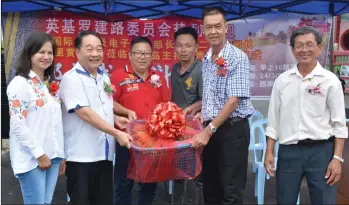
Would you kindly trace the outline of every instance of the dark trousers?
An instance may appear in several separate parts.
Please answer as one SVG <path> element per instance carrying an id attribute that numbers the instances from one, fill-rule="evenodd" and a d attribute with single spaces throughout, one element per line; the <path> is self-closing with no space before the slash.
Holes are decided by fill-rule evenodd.
<path id="1" fill-rule="evenodd" d="M 113 197 L 113 185 L 112 181 L 113 171 L 113 165 L 111 161 L 104 160 L 106 161 L 101 161 L 89 163 L 69 162 L 66 163 L 67 190 L 70 198 L 70 204 L 84 204 L 82 205 L 92 204 L 111 205 Z"/>
<path id="2" fill-rule="evenodd" d="M 305 176 L 307 180 L 311 200 L 312 204 L 336 204 L 336 198 L 337 186 L 330 186 L 326 184 L 327 179 L 324 178 L 329 164 L 333 157 L 334 149 L 334 145 L 333 141 L 320 142 L 322 143 L 311 144 L 281 145 L 279 147 L 276 176 L 277 204 L 296 204 L 302 179 Z"/>
<path id="3" fill-rule="evenodd" d="M 127 172 L 130 155 L 129 151 L 126 147 L 122 147 L 116 142 L 115 164 L 114 169 L 114 205 L 130 205 L 132 202 L 132 198 L 131 191 L 135 182 L 127 177 Z M 155 191 L 158 183 L 139 183 L 138 200 L 138 205 L 151 205 L 155 197 Z"/>
<path id="4" fill-rule="evenodd" d="M 247 118 L 236 122 L 226 121 L 223 125 L 219 127 L 216 133 L 212 135 L 208 143 L 203 152 L 203 182 L 204 204 L 243 204 L 244 191 L 247 179 L 248 155 L 248 149 L 250 138 L 250 133 L 249 124 Z"/>

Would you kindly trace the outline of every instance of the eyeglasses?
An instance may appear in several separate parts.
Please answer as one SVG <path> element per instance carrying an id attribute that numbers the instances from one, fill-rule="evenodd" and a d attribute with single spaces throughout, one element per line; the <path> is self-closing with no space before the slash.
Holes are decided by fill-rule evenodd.
<path id="1" fill-rule="evenodd" d="M 299 50 L 300 51 L 304 49 L 305 48 L 307 50 L 311 50 L 315 48 L 316 46 L 316 44 L 299 44 L 295 46 L 296 50 Z"/>
<path id="2" fill-rule="evenodd" d="M 138 58 L 140 58 L 143 54 L 145 58 L 150 58 L 152 56 L 152 52 L 144 52 L 140 51 L 136 51 L 131 53 L 136 56 Z"/>

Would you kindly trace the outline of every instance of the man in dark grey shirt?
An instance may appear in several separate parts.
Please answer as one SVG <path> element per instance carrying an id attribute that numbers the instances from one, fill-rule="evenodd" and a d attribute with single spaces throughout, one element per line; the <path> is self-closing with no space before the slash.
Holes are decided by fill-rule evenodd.
<path id="1" fill-rule="evenodd" d="M 197 47 L 198 49 L 197 43 L 198 39 L 197 35 L 197 31 L 193 28 L 189 27 L 185 27 L 177 30 L 174 35 L 175 45 L 175 50 L 177 55 L 180 61 L 174 65 L 172 69 L 171 76 L 171 81 L 172 93 L 171 100 L 184 110 L 182 111 L 186 114 L 194 115 L 198 113 L 201 109 L 202 89 L 203 85 L 202 80 L 202 63 L 196 57 Z M 185 190 L 182 189 L 181 183 L 186 183 L 186 181 L 178 180 L 175 184 L 174 195 L 180 195 L 182 199 L 182 203 L 185 199 Z M 198 177 L 197 184 L 198 188 L 202 188 L 200 177 Z M 202 120 L 199 114 L 195 117 L 198 117 Z M 176 203 L 181 203 L 179 202 L 173 202 Z"/>
<path id="2" fill-rule="evenodd" d="M 171 80 L 172 94 L 171 98 L 173 102 L 183 109 L 186 114 L 190 114 L 194 115 L 201 110 L 202 88 L 202 63 L 196 58 L 197 46 L 197 34 L 196 30 L 190 27 L 179 28 L 175 34 L 175 50 L 178 57 L 180 61 L 173 66 L 171 74 Z"/>

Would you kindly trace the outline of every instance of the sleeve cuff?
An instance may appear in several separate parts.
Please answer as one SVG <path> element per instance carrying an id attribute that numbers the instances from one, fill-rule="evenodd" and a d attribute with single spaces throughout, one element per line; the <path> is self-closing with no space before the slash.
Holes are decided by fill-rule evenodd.
<path id="1" fill-rule="evenodd" d="M 68 109 L 68 113 L 73 113 L 77 110 L 84 107 L 88 107 L 86 106 L 80 106 L 79 104 L 77 105 L 76 106 L 76 107 L 69 110 Z"/>
<path id="2" fill-rule="evenodd" d="M 276 130 L 270 127 L 267 127 L 265 133 L 265 135 L 272 139 L 276 140 L 277 141 L 278 139 Z"/>
<path id="3" fill-rule="evenodd" d="M 45 154 L 44 150 L 40 146 L 36 146 L 32 148 L 31 147 L 31 152 L 35 159 L 36 159 L 43 155 L 44 154 Z"/>
<path id="4" fill-rule="evenodd" d="M 342 127 L 338 128 L 334 128 L 334 136 L 337 138 L 346 138 L 344 139 L 348 138 L 348 127 Z"/>

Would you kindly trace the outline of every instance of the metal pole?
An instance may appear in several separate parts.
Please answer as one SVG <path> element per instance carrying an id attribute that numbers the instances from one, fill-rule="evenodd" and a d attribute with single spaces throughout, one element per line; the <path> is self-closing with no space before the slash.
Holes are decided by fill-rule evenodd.
<path id="1" fill-rule="evenodd" d="M 330 58 L 330 71 L 333 72 L 334 72 L 333 57 L 334 59 L 334 46 L 333 48 L 334 40 L 334 25 L 335 19 L 334 21 L 335 17 L 333 15 L 332 18 L 331 29 L 329 42 Z"/>

